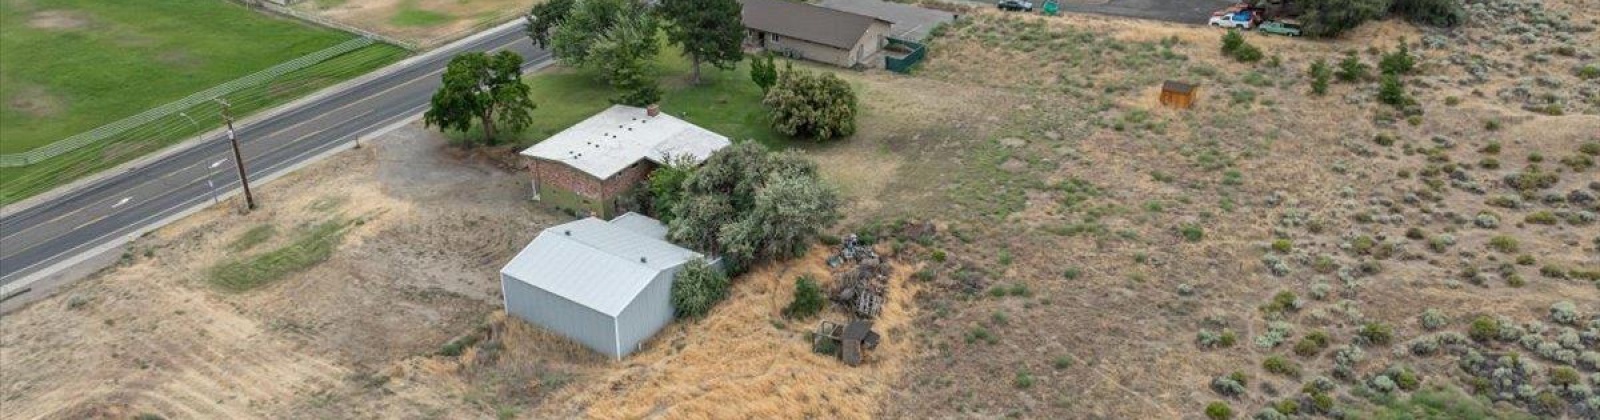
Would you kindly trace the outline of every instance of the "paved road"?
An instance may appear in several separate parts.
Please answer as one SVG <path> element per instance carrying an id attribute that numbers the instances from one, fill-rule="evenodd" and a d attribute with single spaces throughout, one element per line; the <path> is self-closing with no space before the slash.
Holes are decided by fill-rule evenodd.
<path id="1" fill-rule="evenodd" d="M 0 218 L 0 288 L 104 244 L 125 239 L 128 234 L 213 199 L 212 183 L 222 192 L 231 191 L 239 185 L 226 138 L 221 136 L 177 153 Z M 536 48 L 521 31 L 521 25 L 507 25 L 431 52 L 421 57 L 379 71 L 384 75 L 351 85 L 344 90 L 298 106 L 266 119 L 236 127 L 251 179 L 258 180 L 336 148 L 374 130 L 400 122 L 423 111 L 440 82 L 439 76 L 448 60 L 458 52 L 511 50 L 525 57 L 524 70 L 550 60 L 549 54 Z M 270 206 L 273 197 L 258 197 Z"/>

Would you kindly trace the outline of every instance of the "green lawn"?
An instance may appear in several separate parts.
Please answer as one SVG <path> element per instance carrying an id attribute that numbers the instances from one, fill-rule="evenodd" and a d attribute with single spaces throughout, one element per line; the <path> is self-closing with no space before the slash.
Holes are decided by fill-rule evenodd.
<path id="1" fill-rule="evenodd" d="M 722 70 L 709 66 L 703 68 L 703 82 L 699 85 L 689 85 L 690 64 L 676 47 L 663 47 L 655 66 L 665 92 L 660 106 L 664 112 L 736 140 L 754 140 L 770 147 L 778 147 L 792 140 L 788 137 L 771 129 L 766 120 L 767 112 L 761 104 L 761 91 L 749 78 L 748 61 L 743 61 L 733 70 Z M 527 77 L 537 104 L 532 124 L 519 135 L 518 144 L 525 146 L 536 143 L 610 106 L 610 99 L 619 95 L 592 71 L 562 68 L 558 67 Z"/>
<path id="2" fill-rule="evenodd" d="M 139 113 L 211 87 L 353 39 L 353 35 L 258 13 L 228 0 L 171 0 L 134 2 L 94 0 L 0 1 L 0 139 L 0 153 L 24 152 Z M 216 111 L 195 109 L 189 112 L 194 121 L 173 116 L 50 160 L 23 167 L 0 168 L 0 205 L 8 204 L 163 148 L 221 124 Z M 379 44 L 360 49 L 227 96 L 238 116 L 280 104 L 404 58 L 409 52 L 394 46 Z"/>
<path id="3" fill-rule="evenodd" d="M 5 137 L 0 153 L 22 152 L 127 117 L 221 83 L 351 39 L 351 35 L 260 14 L 227 0 L 108 1 L 104 0 L 35 0 L 0 2 L 0 106 L 0 129 Z"/>

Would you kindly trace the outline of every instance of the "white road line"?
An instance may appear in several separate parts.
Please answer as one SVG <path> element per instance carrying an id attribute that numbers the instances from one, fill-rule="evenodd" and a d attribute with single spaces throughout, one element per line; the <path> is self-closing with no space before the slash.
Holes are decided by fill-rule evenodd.
<path id="1" fill-rule="evenodd" d="M 131 200 L 132 197 L 125 197 L 120 200 L 116 203 L 111 206 L 113 209 L 121 206 L 127 203 Z"/>

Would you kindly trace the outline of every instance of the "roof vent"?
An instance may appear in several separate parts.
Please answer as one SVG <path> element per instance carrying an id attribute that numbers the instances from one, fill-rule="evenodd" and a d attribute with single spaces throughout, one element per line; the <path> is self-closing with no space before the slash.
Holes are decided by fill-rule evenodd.
<path id="1" fill-rule="evenodd" d="M 640 263 L 647 263 L 647 258 L 642 256 L 640 258 Z"/>
<path id="2" fill-rule="evenodd" d="M 571 236 L 571 230 L 564 230 L 564 232 L 563 232 L 565 236 Z"/>

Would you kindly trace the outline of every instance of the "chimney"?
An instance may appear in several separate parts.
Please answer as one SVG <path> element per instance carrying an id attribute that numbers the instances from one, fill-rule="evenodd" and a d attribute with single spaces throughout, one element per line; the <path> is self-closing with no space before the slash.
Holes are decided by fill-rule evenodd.
<path id="1" fill-rule="evenodd" d="M 657 104 L 651 104 L 647 106 L 646 111 L 647 116 L 652 117 L 658 116 L 660 112 L 659 105 Z"/>

